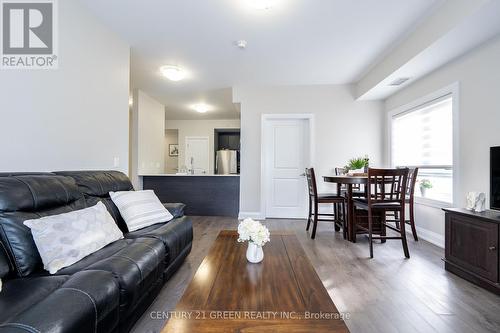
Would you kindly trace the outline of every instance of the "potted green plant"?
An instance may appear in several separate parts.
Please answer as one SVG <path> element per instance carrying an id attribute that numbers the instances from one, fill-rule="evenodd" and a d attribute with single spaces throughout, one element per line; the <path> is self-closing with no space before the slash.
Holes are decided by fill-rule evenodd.
<path id="1" fill-rule="evenodd" d="M 422 197 L 425 197 L 427 189 L 431 189 L 433 186 L 429 179 L 421 179 L 419 182 L 420 189 Z"/>
<path id="2" fill-rule="evenodd" d="M 363 173 L 368 171 L 369 161 L 368 155 L 364 157 L 362 157 L 354 158 L 350 159 L 345 167 L 346 171 L 353 173 Z"/>

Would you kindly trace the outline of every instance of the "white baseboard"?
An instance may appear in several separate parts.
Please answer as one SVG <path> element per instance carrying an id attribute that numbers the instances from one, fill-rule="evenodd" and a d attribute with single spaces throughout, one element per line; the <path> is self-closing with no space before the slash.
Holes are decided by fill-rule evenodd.
<path id="1" fill-rule="evenodd" d="M 242 220 L 246 218 L 251 218 L 257 220 L 265 220 L 265 217 L 263 213 L 259 212 L 244 212 L 240 211 L 238 217 L 239 220 Z"/>
<path id="2" fill-rule="evenodd" d="M 445 248 L 445 242 L 444 235 L 416 226 L 417 233 L 418 237 L 437 246 L 441 248 Z M 326 206 L 324 205 L 319 207 L 319 213 L 332 213 L 332 209 L 331 206 Z M 411 234 L 411 227 L 408 225 L 406 225 L 406 232 Z M 413 236 L 410 237 L 413 239 Z"/>
<path id="3" fill-rule="evenodd" d="M 417 236 L 421 239 L 425 240 L 441 248 L 445 248 L 445 242 L 444 235 L 416 226 Z M 406 232 L 411 235 L 411 239 L 413 239 L 411 228 L 408 224 L 406 227 Z"/>

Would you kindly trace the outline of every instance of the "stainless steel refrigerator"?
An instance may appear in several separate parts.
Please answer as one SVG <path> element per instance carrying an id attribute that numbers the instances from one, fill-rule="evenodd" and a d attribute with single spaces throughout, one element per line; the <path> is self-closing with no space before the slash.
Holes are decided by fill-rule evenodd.
<path id="1" fill-rule="evenodd" d="M 234 150 L 218 150 L 216 158 L 216 174 L 238 174 L 238 151 Z"/>

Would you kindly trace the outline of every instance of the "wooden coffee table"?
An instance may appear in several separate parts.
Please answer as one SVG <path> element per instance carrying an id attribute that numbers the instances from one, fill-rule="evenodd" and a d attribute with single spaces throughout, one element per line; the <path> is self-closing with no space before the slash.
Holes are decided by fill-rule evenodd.
<path id="1" fill-rule="evenodd" d="M 265 256 L 263 262 L 258 264 L 248 263 L 246 259 L 247 243 L 237 243 L 237 231 L 221 231 L 212 248 L 200 266 L 174 311 L 168 314 L 169 322 L 161 333 L 208 332 L 214 333 L 229 332 L 254 333 L 279 332 L 348 332 L 347 327 L 306 255 L 295 235 L 289 233 L 271 232 L 271 242 L 265 245 L 264 250 Z"/>

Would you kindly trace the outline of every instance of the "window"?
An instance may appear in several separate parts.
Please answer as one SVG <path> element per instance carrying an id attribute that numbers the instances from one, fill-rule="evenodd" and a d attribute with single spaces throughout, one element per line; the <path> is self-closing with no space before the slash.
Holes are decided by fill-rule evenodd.
<path id="1" fill-rule="evenodd" d="M 448 94 L 411 109 L 393 115 L 391 119 L 391 157 L 393 166 L 399 166 L 420 167 L 415 192 L 416 197 L 421 197 L 442 202 L 452 203 L 453 199 L 453 110 L 452 95 Z"/>

